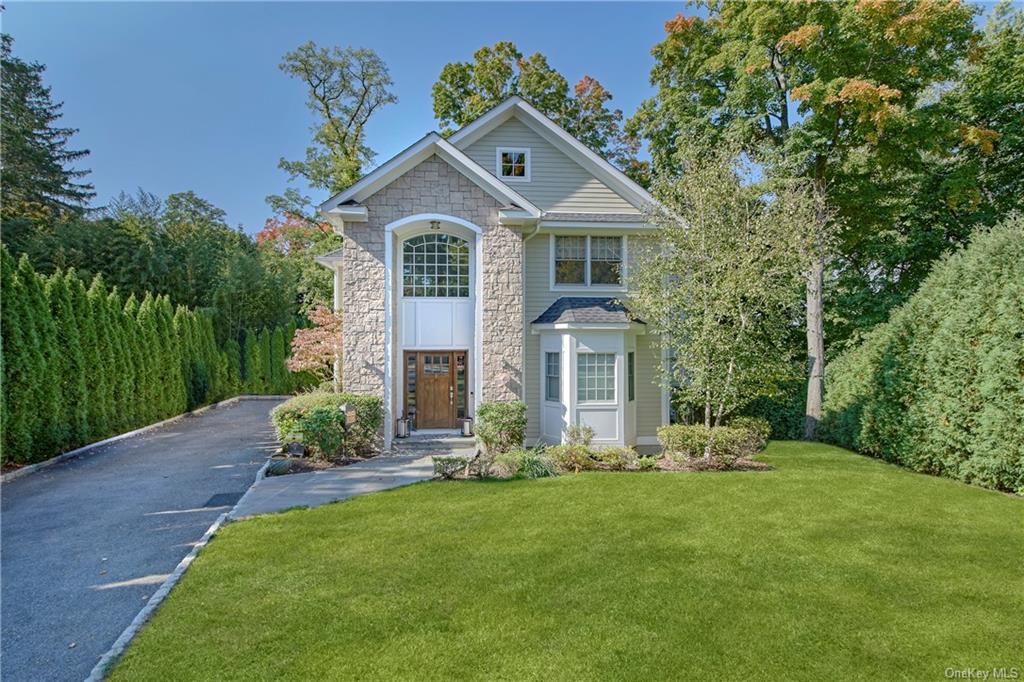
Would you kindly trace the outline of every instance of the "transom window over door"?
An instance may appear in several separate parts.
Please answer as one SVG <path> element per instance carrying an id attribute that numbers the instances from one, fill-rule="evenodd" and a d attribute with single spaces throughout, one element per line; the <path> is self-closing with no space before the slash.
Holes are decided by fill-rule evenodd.
<path id="1" fill-rule="evenodd" d="M 408 239 L 403 244 L 403 295 L 407 297 L 469 297 L 470 287 L 469 264 L 469 249 L 466 241 L 453 235 L 442 233 L 430 233 Z"/>
<path id="2" fill-rule="evenodd" d="M 619 236 L 570 236 L 558 235 L 553 237 L 553 270 L 552 283 L 556 286 L 605 286 L 620 287 L 623 281 L 624 238 Z"/>

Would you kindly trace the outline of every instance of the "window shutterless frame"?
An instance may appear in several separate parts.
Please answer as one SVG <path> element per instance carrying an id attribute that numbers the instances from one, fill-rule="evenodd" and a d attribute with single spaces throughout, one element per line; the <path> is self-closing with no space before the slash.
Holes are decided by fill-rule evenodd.
<path id="1" fill-rule="evenodd" d="M 495 175 L 503 181 L 516 182 L 531 182 L 531 148 L 505 147 L 497 147 L 496 155 Z"/>
<path id="2" fill-rule="evenodd" d="M 551 234 L 549 245 L 549 290 L 554 291 L 623 291 L 627 272 L 628 252 L 628 238 L 624 235 L 610 236 L 590 235 Z M 618 275 L 618 282 L 604 281 L 610 279 L 616 271 Z"/>
<path id="3" fill-rule="evenodd" d="M 560 362 L 561 356 L 559 352 L 545 352 L 545 400 L 551 402 L 560 402 L 560 379 L 561 371 Z"/>

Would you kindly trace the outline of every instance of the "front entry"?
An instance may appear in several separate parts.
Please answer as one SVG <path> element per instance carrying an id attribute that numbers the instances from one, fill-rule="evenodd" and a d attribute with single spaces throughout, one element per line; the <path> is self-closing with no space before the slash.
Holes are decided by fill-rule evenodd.
<path id="1" fill-rule="evenodd" d="M 465 351 L 435 351 L 413 352 L 405 352 L 406 385 L 405 398 L 405 413 L 413 429 L 457 428 L 466 414 L 467 363 Z"/>

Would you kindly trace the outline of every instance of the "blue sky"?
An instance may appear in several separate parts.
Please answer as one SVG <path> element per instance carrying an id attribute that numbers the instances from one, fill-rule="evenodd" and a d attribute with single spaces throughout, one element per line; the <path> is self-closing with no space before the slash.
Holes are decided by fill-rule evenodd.
<path id="1" fill-rule="evenodd" d="M 448 3 L 444 4 L 262 3 L 181 4 L 177 3 L 83 3 L 35 4 L 8 2 L 2 16 L 3 30 L 15 38 L 15 55 L 47 64 L 46 80 L 56 99 L 65 101 L 63 124 L 81 129 L 71 147 L 92 150 L 83 166 L 90 168 L 99 206 L 121 191 L 141 187 L 160 196 L 191 189 L 227 211 L 229 221 L 255 233 L 270 214 L 263 197 L 283 190 L 287 176 L 276 167 L 279 157 L 300 158 L 309 140 L 311 119 L 302 86 L 277 69 L 282 54 L 309 39 L 323 45 L 362 46 L 374 49 L 388 63 L 399 102 L 379 112 L 368 127 L 368 141 L 381 163 L 436 126 L 429 91 L 445 62 L 469 60 L 478 47 L 504 39 L 514 41 L 525 54 L 540 51 L 573 83 L 586 73 L 596 77 L 615 95 L 614 104 L 628 115 L 649 95 L 650 48 L 663 38 L 663 23 L 684 8 L 682 3 Z"/>

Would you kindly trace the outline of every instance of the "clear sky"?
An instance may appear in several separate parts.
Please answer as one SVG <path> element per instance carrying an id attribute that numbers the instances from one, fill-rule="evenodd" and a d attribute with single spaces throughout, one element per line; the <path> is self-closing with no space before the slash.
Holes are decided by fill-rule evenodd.
<path id="1" fill-rule="evenodd" d="M 647 79 L 653 62 L 649 49 L 663 38 L 663 23 L 684 8 L 682 3 L 216 3 L 112 3 L 34 4 L 8 1 L 1 18 L 4 32 L 13 35 L 15 56 L 42 62 L 55 99 L 65 101 L 63 124 L 80 129 L 71 148 L 89 148 L 92 154 L 80 165 L 91 169 L 99 206 L 121 191 L 140 187 L 161 196 L 190 189 L 227 211 L 229 222 L 257 232 L 270 213 L 263 197 L 284 190 L 287 178 L 277 167 L 279 157 L 300 158 L 310 138 L 311 113 L 306 109 L 304 89 L 277 68 L 282 55 L 308 39 L 323 45 L 372 47 L 388 64 L 399 101 L 377 113 L 367 129 L 377 165 L 438 126 L 432 115 L 430 89 L 445 62 L 470 60 L 477 47 L 511 39 L 526 54 L 540 50 L 572 84 L 586 73 L 599 79 L 615 96 L 613 104 L 629 115 L 652 91 Z"/>

